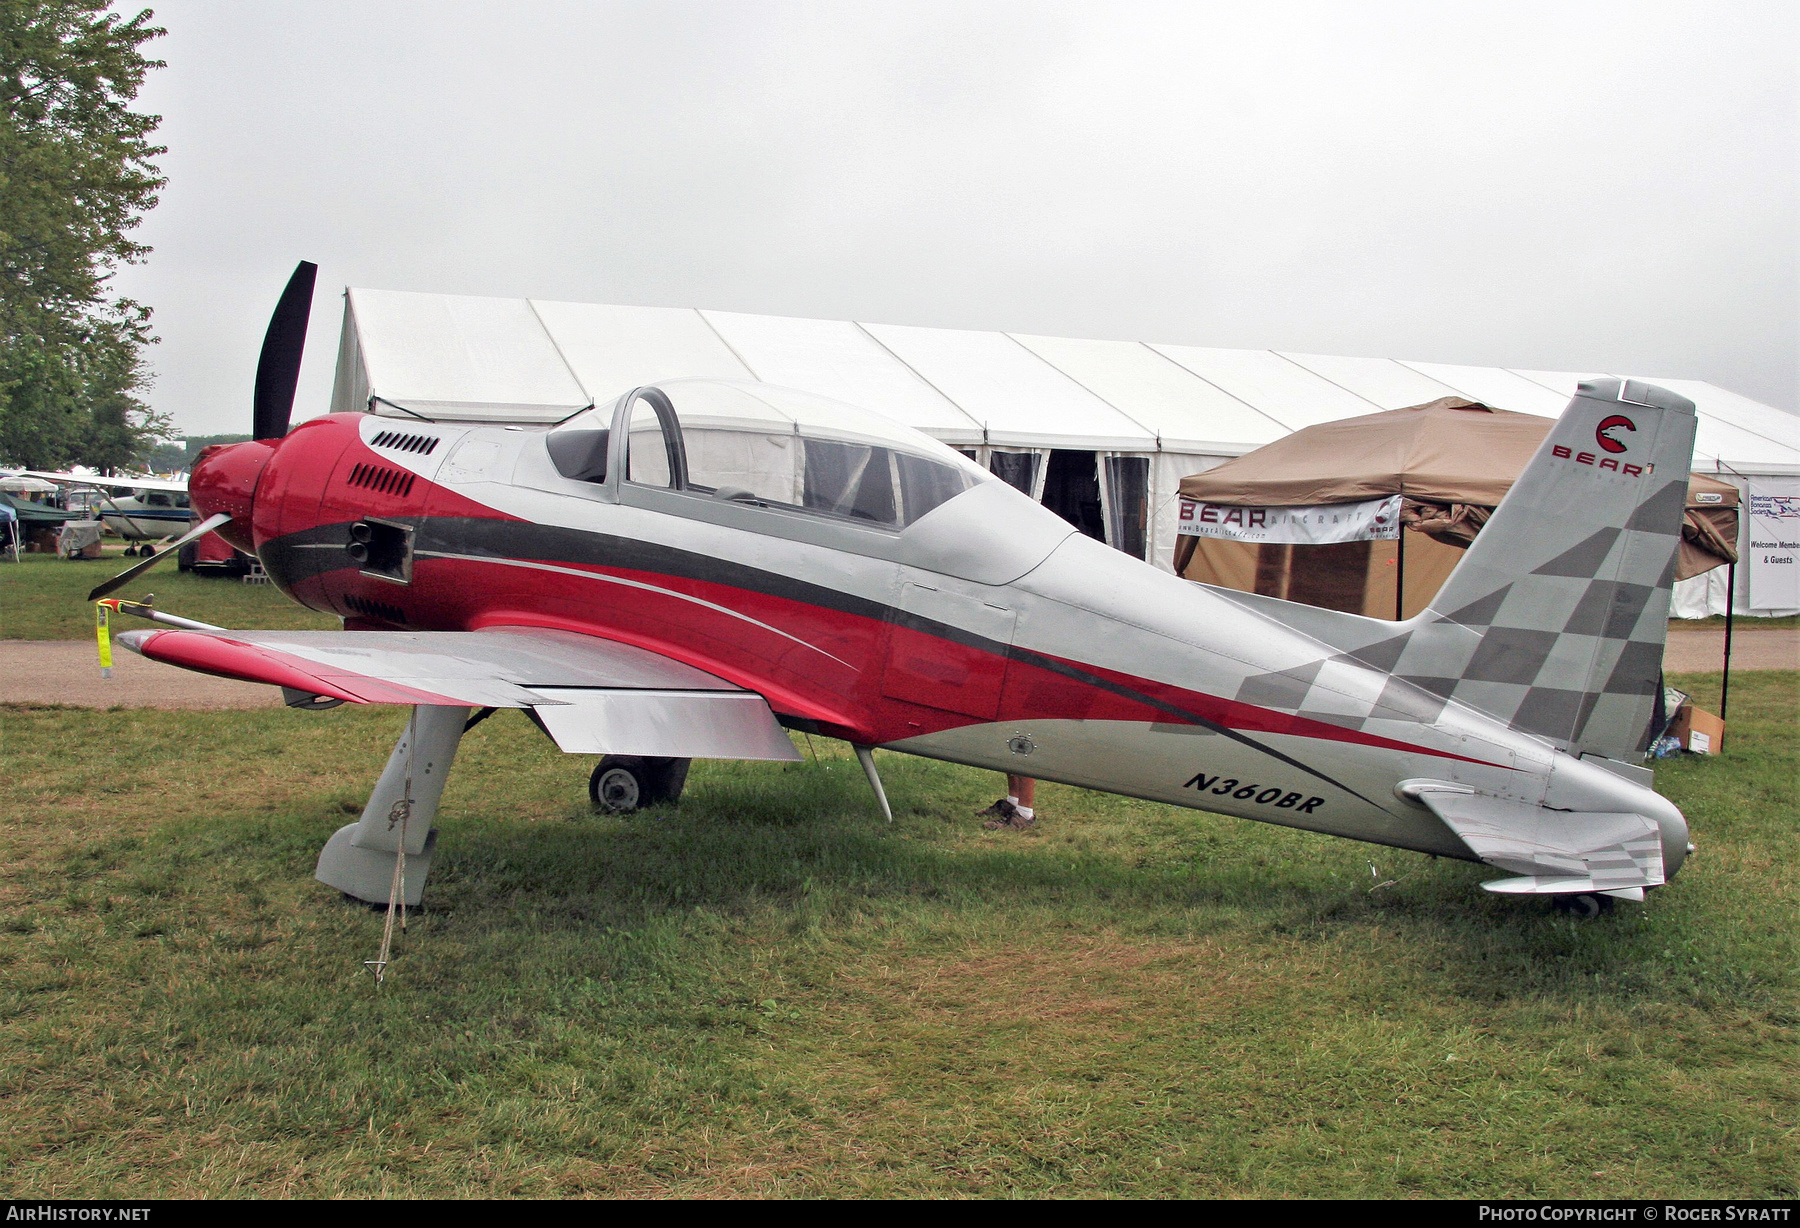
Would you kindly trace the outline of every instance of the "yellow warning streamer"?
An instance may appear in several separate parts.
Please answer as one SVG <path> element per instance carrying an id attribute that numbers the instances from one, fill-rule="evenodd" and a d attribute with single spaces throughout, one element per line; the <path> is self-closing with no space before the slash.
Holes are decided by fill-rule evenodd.
<path id="1" fill-rule="evenodd" d="M 110 602 L 96 602 L 96 632 L 99 661 L 103 678 L 110 678 L 112 666 L 112 653 L 110 639 Z"/>

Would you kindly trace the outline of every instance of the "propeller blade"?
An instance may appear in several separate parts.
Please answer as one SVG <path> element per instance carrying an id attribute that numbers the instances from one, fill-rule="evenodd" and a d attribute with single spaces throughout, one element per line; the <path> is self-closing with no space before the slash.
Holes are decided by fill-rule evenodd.
<path id="1" fill-rule="evenodd" d="M 288 431 L 303 354 L 317 269 L 316 264 L 302 260 L 297 266 L 280 298 L 265 335 L 255 379 L 253 418 L 253 437 L 258 440 L 282 438 Z"/>
<path id="2" fill-rule="evenodd" d="M 181 547 L 228 522 L 232 517 L 222 513 L 208 518 L 168 547 L 141 561 L 93 589 L 88 595 L 88 601 L 93 602 L 107 596 L 170 555 L 178 551 Z"/>

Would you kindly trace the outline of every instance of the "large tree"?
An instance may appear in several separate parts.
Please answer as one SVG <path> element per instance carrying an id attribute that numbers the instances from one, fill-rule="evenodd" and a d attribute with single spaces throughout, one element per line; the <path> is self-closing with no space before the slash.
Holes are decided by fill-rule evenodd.
<path id="1" fill-rule="evenodd" d="M 137 396 L 148 382 L 142 349 L 153 341 L 149 309 L 116 293 L 110 281 L 120 265 L 141 261 L 150 250 L 129 237 L 165 182 L 154 160 L 166 150 L 149 140 L 161 118 L 129 109 L 149 70 L 162 66 L 139 49 L 164 31 L 151 25 L 149 9 L 129 18 L 108 12 L 106 0 L 0 0 L 0 326 L 0 461 L 46 468 L 78 462 L 113 469 L 136 460 L 169 425 Z"/>

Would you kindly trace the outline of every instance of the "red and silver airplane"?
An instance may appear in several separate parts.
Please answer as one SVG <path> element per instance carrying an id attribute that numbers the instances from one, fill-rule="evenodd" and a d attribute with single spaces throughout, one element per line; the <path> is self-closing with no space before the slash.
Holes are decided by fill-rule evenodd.
<path id="1" fill-rule="evenodd" d="M 1653 790 L 1643 754 L 1656 693 L 1696 418 L 1691 402 L 1657 387 L 1620 379 L 1586 382 L 1429 609 L 1404 622 L 1388 622 L 1190 583 L 1094 541 L 947 446 L 877 415 L 788 388 L 683 379 L 634 389 L 549 428 L 403 420 L 367 413 L 335 414 L 288 427 L 315 270 L 301 265 L 272 321 L 258 373 L 254 441 L 207 449 L 189 483 L 202 524 L 255 555 L 294 601 L 344 618 L 344 632 L 236 632 L 183 621 L 118 637 L 146 658 L 282 688 L 297 709 L 348 702 L 411 705 L 415 713 L 361 817 L 326 844 L 317 877 L 358 899 L 388 900 L 395 861 L 408 862 L 406 899 L 418 902 L 436 841 L 431 819 L 463 731 L 493 708 L 523 708 L 566 752 L 606 754 L 590 785 L 597 802 L 622 809 L 678 796 L 692 757 L 796 760 L 790 729 L 852 742 L 885 809 L 870 749 L 878 747 L 1491 865 L 1506 872 L 1488 890 L 1549 896 L 1588 913 L 1666 882 L 1691 850 L 1682 813 Z"/>

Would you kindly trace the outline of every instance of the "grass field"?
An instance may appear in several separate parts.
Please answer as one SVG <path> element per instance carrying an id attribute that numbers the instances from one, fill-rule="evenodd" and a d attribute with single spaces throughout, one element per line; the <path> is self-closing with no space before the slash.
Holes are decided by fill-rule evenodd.
<path id="1" fill-rule="evenodd" d="M 854 763 L 829 745 L 805 765 L 698 764 L 682 805 L 625 820 L 586 813 L 583 758 L 561 756 L 521 719 L 503 713 L 468 735 L 443 805 L 441 858 L 384 989 L 360 967 L 377 952 L 381 917 L 347 905 L 309 877 L 324 837 L 355 814 L 404 716 L 395 710 L 189 714 L 14 707 L 0 715 L 0 1155 L 7 1197 L 191 1195 L 802 1195 L 1795 1196 L 1800 1190 L 1800 807 L 1795 803 L 1798 674 L 1739 676 L 1724 756 L 1664 762 L 1658 783 L 1687 810 L 1701 851 L 1673 885 L 1587 924 L 1476 888 L 1495 871 L 1065 788 L 1043 787 L 1036 833 L 984 833 L 969 812 L 993 798 L 997 777 L 924 760 L 881 756 L 898 822 L 882 825 Z M 1704 702 L 1717 680 L 1681 679 Z"/>
<path id="2" fill-rule="evenodd" d="M 1733 619 L 1737 630 L 1780 629 L 1792 629 L 1800 625 L 1800 616 L 1758 617 L 1746 615 L 1740 615 Z M 1669 628 L 1672 632 L 1694 630 L 1723 631 L 1726 621 L 1723 616 L 1712 616 L 1702 619 L 1670 619 Z"/>
<path id="3" fill-rule="evenodd" d="M 93 636 L 94 610 L 85 597 L 92 588 L 138 561 L 114 552 L 98 560 L 62 560 L 52 555 L 25 554 L 18 564 L 0 560 L 0 639 L 79 639 Z M 271 585 L 247 585 L 235 578 L 199 576 L 181 572 L 169 558 L 113 595 L 139 601 L 154 593 L 158 608 L 217 625 L 247 630 L 332 629 L 341 626 L 339 619 L 300 607 Z M 126 619 L 133 626 L 148 625 Z"/>

